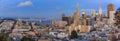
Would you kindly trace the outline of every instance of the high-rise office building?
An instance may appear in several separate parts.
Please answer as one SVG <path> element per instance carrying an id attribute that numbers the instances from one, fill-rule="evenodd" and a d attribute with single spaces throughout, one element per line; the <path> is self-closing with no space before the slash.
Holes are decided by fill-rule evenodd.
<path id="1" fill-rule="evenodd" d="M 112 24 L 110 23 L 115 24 L 113 23 L 114 21 L 114 17 L 115 11 L 110 11 L 109 21 L 111 21 L 108 23 Z"/>
<path id="2" fill-rule="evenodd" d="M 82 13 L 82 18 L 86 18 L 86 12 L 84 10 Z"/>
<path id="3" fill-rule="evenodd" d="M 92 10 L 91 12 L 93 18 L 94 16 L 95 18 L 96 14 L 95 10 Z"/>
<path id="4" fill-rule="evenodd" d="M 80 13 L 79 8 L 79 4 L 77 4 L 76 9 L 76 15 L 79 19 L 80 17 Z"/>
<path id="5" fill-rule="evenodd" d="M 76 11 L 73 15 L 74 20 L 81 18 L 80 17 L 79 5 L 78 3 L 76 6 Z"/>
<path id="6" fill-rule="evenodd" d="M 72 18 L 70 17 L 62 17 L 62 21 L 66 21 L 68 24 L 67 25 L 73 24 L 72 23 Z"/>
<path id="7" fill-rule="evenodd" d="M 86 18 L 86 25 L 91 25 L 91 21 L 90 18 Z"/>
<path id="8" fill-rule="evenodd" d="M 65 16 L 64 12 L 61 16 L 62 16 L 62 21 L 66 21 L 68 24 L 67 25 L 73 24 L 72 23 L 72 18 L 68 16 Z"/>
<path id="9" fill-rule="evenodd" d="M 86 25 L 86 19 L 82 19 L 81 23 L 82 21 L 82 25 Z"/>
<path id="10" fill-rule="evenodd" d="M 114 11 L 114 4 L 108 4 L 108 9 L 107 7 L 108 12 L 107 10 L 108 15 L 108 19 L 110 16 L 110 11 Z"/>
<path id="11" fill-rule="evenodd" d="M 80 19 L 80 13 L 79 8 L 79 4 L 77 4 L 76 9 L 76 11 L 73 15 L 73 21 L 75 25 L 80 25 L 81 24 Z"/>
<path id="12" fill-rule="evenodd" d="M 91 13 L 91 24 L 94 25 L 96 18 L 96 14 L 95 10 L 92 10 Z"/>
<path id="13" fill-rule="evenodd" d="M 100 17 L 102 17 L 102 13 L 103 15 L 102 10 L 102 5 L 101 7 L 100 5 L 99 10 Z"/>

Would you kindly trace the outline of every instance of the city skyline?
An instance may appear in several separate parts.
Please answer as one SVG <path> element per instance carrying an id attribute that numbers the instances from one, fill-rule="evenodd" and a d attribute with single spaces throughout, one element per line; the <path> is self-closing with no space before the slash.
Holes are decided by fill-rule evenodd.
<path id="1" fill-rule="evenodd" d="M 0 41 L 120 41 L 120 5 L 120 0 L 73 0 L 75 1 L 71 0 L 0 0 Z"/>
<path id="2" fill-rule="evenodd" d="M 97 11 L 99 10 L 99 6 L 102 6 L 103 14 L 107 14 L 107 8 L 108 4 L 112 3 L 113 4 L 115 5 L 115 11 L 118 7 L 119 9 L 119 3 L 120 5 L 119 0 L 90 0 L 92 1 L 86 0 L 73 0 L 75 1 L 69 0 L 70 1 L 66 0 L 51 0 L 53 1 L 49 0 L 44 1 L 46 0 L 0 0 L 0 16 L 5 17 L 36 17 L 47 18 L 51 18 L 56 19 L 57 18 L 61 18 L 61 14 L 64 13 L 66 14 L 64 15 L 71 16 L 76 10 L 76 4 L 79 3 L 79 7 L 80 13 L 81 16 L 81 12 L 84 11 L 88 14 L 86 15 L 91 15 L 90 10 L 93 9 Z"/>

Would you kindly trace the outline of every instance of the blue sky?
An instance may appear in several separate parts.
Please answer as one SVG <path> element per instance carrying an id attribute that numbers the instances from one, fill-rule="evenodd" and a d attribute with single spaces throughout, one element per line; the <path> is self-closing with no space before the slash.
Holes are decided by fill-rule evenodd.
<path id="1" fill-rule="evenodd" d="M 115 9 L 118 9 L 116 8 L 120 7 L 120 2 L 119 4 L 120 0 L 110 0 L 112 1 L 108 0 L 0 0 L 0 16 L 5 17 L 34 17 L 49 18 L 61 18 L 61 13 L 65 13 L 67 16 L 71 16 L 76 10 L 76 4 L 79 3 L 80 12 L 85 11 L 87 12 L 87 15 L 90 15 L 90 9 L 98 10 L 100 5 L 101 5 L 103 10 L 104 10 L 103 13 L 106 14 L 107 12 L 106 13 L 107 9 L 107 5 L 110 3 L 113 3 L 115 5 Z"/>

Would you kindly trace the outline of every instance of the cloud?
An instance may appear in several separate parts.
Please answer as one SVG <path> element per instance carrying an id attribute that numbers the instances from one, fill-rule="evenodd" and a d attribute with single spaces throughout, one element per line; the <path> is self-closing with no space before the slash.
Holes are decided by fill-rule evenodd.
<path id="1" fill-rule="evenodd" d="M 18 4 L 18 8 L 19 7 L 31 6 L 32 4 L 32 2 L 30 1 L 24 1 L 26 2 L 22 2 Z"/>

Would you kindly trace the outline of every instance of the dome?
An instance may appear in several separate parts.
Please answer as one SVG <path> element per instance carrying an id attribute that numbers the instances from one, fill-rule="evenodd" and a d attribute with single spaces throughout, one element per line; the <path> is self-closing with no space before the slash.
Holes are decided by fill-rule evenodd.
<path id="1" fill-rule="evenodd" d="M 84 12 L 83 10 L 82 14 L 86 14 L 85 10 Z"/>

